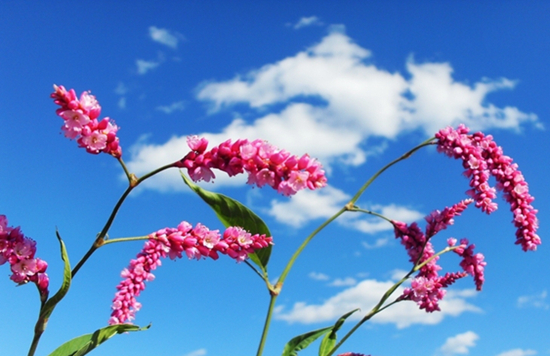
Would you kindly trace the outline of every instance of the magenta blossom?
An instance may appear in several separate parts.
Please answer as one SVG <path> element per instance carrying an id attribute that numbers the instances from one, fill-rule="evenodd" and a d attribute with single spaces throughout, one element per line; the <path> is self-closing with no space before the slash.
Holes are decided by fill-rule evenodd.
<path id="1" fill-rule="evenodd" d="M 491 135 L 485 135 L 480 132 L 468 135 L 469 129 L 461 124 L 456 130 L 450 127 L 441 130 L 436 134 L 438 151 L 442 152 L 451 157 L 462 160 L 465 170 L 464 174 L 470 178 L 470 189 L 467 193 L 476 201 L 476 207 L 489 214 L 497 209 L 497 204 L 492 200 L 496 197 L 495 189 L 489 186 L 488 182 L 489 176 L 495 177 L 497 183 L 496 188 L 504 193 L 504 198 L 510 205 L 514 217 L 513 222 L 516 228 L 516 244 L 521 244 L 523 251 L 534 250 L 541 244 L 541 240 L 537 233 L 538 226 L 537 211 L 531 204 L 535 199 L 529 194 L 528 185 L 518 167 L 510 157 L 504 155 L 502 148 L 495 143 Z"/>
<path id="2" fill-rule="evenodd" d="M 202 224 L 197 224 L 195 228 L 183 220 L 176 228 L 164 228 L 149 235 L 149 239 L 135 259 L 131 260 L 129 267 L 124 269 L 121 274 L 124 279 L 117 287 L 118 292 L 116 292 L 112 307 L 112 312 L 109 324 L 118 324 L 130 322 L 134 319 L 136 313 L 142 306 L 136 299 L 145 288 L 145 281 L 151 281 L 156 277 L 151 273 L 156 267 L 161 265 L 161 258 L 169 257 L 171 259 L 181 258 L 184 254 L 190 259 L 199 259 L 209 257 L 216 260 L 219 253 L 225 254 L 239 262 L 244 261 L 250 253 L 273 244 L 272 238 L 264 235 L 252 235 L 239 227 L 228 227 L 225 231 L 222 238 L 217 230 L 210 230 Z"/>
<path id="3" fill-rule="evenodd" d="M 358 353 L 347 352 L 345 353 L 337 355 L 340 356 L 369 356 L 371 355 L 366 355 Z"/>
<path id="4" fill-rule="evenodd" d="M 108 118 L 98 121 L 101 108 L 95 97 L 88 92 L 82 92 L 80 99 L 77 98 L 74 89 L 68 91 L 62 86 L 54 85 L 54 92 L 50 95 L 54 99 L 54 103 L 61 107 L 55 112 L 65 121 L 62 129 L 66 137 L 72 139 L 76 139 L 79 146 L 85 148 L 89 153 L 96 154 L 102 152 L 110 154 L 116 158 L 120 158 L 123 153 L 119 144 L 119 139 L 116 135 L 119 127 L 115 125 L 113 121 Z"/>
<path id="5" fill-rule="evenodd" d="M 40 259 L 35 257 L 36 249 L 36 241 L 24 236 L 19 227 L 13 228 L 7 226 L 8 222 L 6 216 L 0 214 L 0 265 L 9 262 L 12 274 L 9 279 L 20 285 L 30 282 L 35 283 L 39 291 L 42 302 L 46 300 L 48 296 L 49 279 L 46 273 L 47 263 Z"/>
<path id="6" fill-rule="evenodd" d="M 439 256 L 434 256 L 435 252 L 430 240 L 435 234 L 453 224 L 454 218 L 462 213 L 473 200 L 468 199 L 446 208 L 441 212 L 437 210 L 426 217 L 427 224 L 425 233 L 422 232 L 416 223 L 409 225 L 402 222 L 392 221 L 396 238 L 399 238 L 409 254 L 410 260 L 415 266 L 424 263 L 411 283 L 410 288 L 406 288 L 399 299 L 404 300 L 412 300 L 428 312 L 440 311 L 438 302 L 443 298 L 446 292 L 444 289 L 453 284 L 456 280 L 465 277 L 468 273 L 473 276 L 477 289 L 481 290 L 484 279 L 483 274 L 485 264 L 483 255 L 473 253 L 474 245 L 468 246 L 468 241 L 464 238 L 454 252 L 463 258 L 460 264 L 464 271 L 462 272 L 448 273 L 440 277 L 438 273 L 442 268 L 437 263 Z M 454 247 L 457 240 L 449 240 L 449 246 Z"/>
<path id="7" fill-rule="evenodd" d="M 188 173 L 193 181 L 209 181 L 216 177 L 212 169 L 221 170 L 232 176 L 246 172 L 248 173 L 248 184 L 254 184 L 261 188 L 266 184 L 286 196 L 294 195 L 297 191 L 307 188 L 312 190 L 326 186 L 327 179 L 320 163 L 306 154 L 301 157 L 295 156 L 284 150 L 280 150 L 263 140 L 255 140 L 251 142 L 247 140 L 238 140 L 232 143 L 230 139 L 207 152 L 208 141 L 204 138 L 200 138 L 196 136 L 190 136 L 187 141 L 192 151 L 175 164 L 176 167 L 187 168 Z"/>

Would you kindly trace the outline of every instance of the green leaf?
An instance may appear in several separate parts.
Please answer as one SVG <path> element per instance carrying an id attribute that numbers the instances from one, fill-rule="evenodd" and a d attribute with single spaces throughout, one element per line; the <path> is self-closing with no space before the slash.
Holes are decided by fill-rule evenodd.
<path id="1" fill-rule="evenodd" d="M 67 252 L 63 241 L 60 236 L 59 232 L 56 229 L 56 235 L 59 241 L 60 245 L 61 253 L 61 257 L 64 262 L 64 266 L 63 279 L 61 287 L 53 297 L 49 298 L 41 309 L 40 314 L 40 318 L 46 322 L 53 311 L 55 307 L 64 297 L 67 293 L 70 287 L 72 279 L 71 272 L 71 268 Z"/>
<path id="2" fill-rule="evenodd" d="M 323 335 L 331 331 L 333 327 L 328 327 L 312 331 L 295 337 L 288 342 L 285 346 L 283 351 L 282 356 L 297 356 L 298 352 L 304 349 L 317 339 Z"/>
<path id="3" fill-rule="evenodd" d="M 206 202 L 215 212 L 218 218 L 225 227 L 234 226 L 239 226 L 253 234 L 264 234 L 269 237 L 272 236 L 267 226 L 260 217 L 259 217 L 251 210 L 241 203 L 236 200 L 219 193 L 211 192 L 202 188 L 195 184 L 188 178 L 184 174 L 180 172 L 184 182 Z M 272 248 L 271 246 L 258 250 L 254 253 L 249 255 L 250 259 L 263 270 L 265 274 Z"/>
<path id="4" fill-rule="evenodd" d="M 334 347 L 337 341 L 337 337 L 336 333 L 341 327 L 347 318 L 354 313 L 360 309 L 358 308 L 351 311 L 340 317 L 331 329 L 331 332 L 326 334 L 321 343 L 319 350 L 319 356 L 326 356 Z"/>
<path id="5" fill-rule="evenodd" d="M 151 326 L 141 327 L 130 324 L 119 324 L 117 325 L 111 325 L 97 330 L 93 333 L 80 336 L 73 339 L 65 343 L 52 352 L 49 356 L 81 356 L 85 355 L 113 336 L 120 333 L 129 332 L 140 331 L 148 329 Z"/>

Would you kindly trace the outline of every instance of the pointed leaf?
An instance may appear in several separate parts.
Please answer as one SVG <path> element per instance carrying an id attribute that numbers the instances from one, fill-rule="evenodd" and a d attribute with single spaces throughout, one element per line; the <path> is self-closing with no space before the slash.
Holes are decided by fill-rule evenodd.
<path id="1" fill-rule="evenodd" d="M 269 237 L 272 236 L 267 226 L 260 217 L 257 216 L 254 212 L 238 201 L 222 194 L 217 193 L 206 190 L 193 183 L 190 179 L 180 172 L 184 182 L 206 202 L 215 212 L 218 218 L 225 227 L 234 226 L 239 226 L 253 234 L 264 234 Z M 272 246 L 258 250 L 254 253 L 249 255 L 250 259 L 256 264 L 265 272 L 270 257 Z"/>
<path id="2" fill-rule="evenodd" d="M 290 340 L 285 346 L 283 351 L 282 356 L 297 356 L 298 352 L 304 349 L 317 339 L 323 335 L 329 332 L 333 327 L 327 327 L 320 329 L 316 330 L 297 336 Z"/>
<path id="3" fill-rule="evenodd" d="M 130 324 L 120 324 L 116 325 L 111 325 L 97 330 L 93 333 L 80 336 L 73 339 L 65 343 L 52 352 L 49 356 L 81 356 L 85 355 L 116 334 L 127 332 L 140 331 L 148 329 L 151 326 L 141 327 Z"/>
<path id="4" fill-rule="evenodd" d="M 70 287 L 72 279 L 71 272 L 71 268 L 67 252 L 63 241 L 60 236 L 59 232 L 56 229 L 56 235 L 59 241 L 60 245 L 61 253 L 61 257 L 64 262 L 64 268 L 62 285 L 55 295 L 48 299 L 44 305 L 41 309 L 40 316 L 41 319 L 47 321 L 47 320 L 53 311 L 55 307 L 64 297 L 67 293 Z"/>
<path id="5" fill-rule="evenodd" d="M 337 337 L 336 333 L 341 327 L 347 318 L 354 313 L 360 309 L 358 308 L 345 314 L 339 318 L 332 328 L 331 332 L 326 334 L 321 343 L 319 350 L 319 356 L 325 356 L 332 350 L 336 343 Z"/>

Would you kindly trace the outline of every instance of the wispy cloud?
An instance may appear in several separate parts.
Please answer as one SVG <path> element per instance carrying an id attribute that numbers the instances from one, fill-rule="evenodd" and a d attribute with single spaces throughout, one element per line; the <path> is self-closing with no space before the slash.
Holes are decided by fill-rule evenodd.
<path id="1" fill-rule="evenodd" d="M 343 279 L 339 278 L 334 279 L 333 281 L 329 283 L 329 286 L 338 287 L 346 287 L 353 286 L 357 284 L 357 280 L 351 277 L 347 277 Z"/>
<path id="2" fill-rule="evenodd" d="M 278 200 L 272 200 L 268 214 L 272 216 L 279 222 L 297 228 L 312 220 L 319 219 L 326 219 L 332 216 L 346 204 L 351 198 L 351 196 L 338 189 L 328 185 L 324 189 L 316 191 L 305 191 L 301 192 L 289 200 L 282 201 Z M 392 229 L 392 225 L 385 221 L 375 217 L 365 217 L 359 214 L 342 215 L 335 223 L 366 233 L 375 233 Z M 401 206 L 391 204 L 387 206 L 377 205 L 370 206 L 369 208 L 393 219 L 401 221 L 410 222 L 417 220 L 424 216 L 420 212 Z"/>
<path id="3" fill-rule="evenodd" d="M 188 353 L 182 356 L 202 356 L 207 355 L 207 350 L 203 348 L 202 349 L 198 349 L 189 353 Z"/>
<path id="4" fill-rule="evenodd" d="M 393 73 L 370 63 L 371 52 L 357 44 L 342 31 L 333 30 L 319 42 L 302 52 L 225 81 L 204 83 L 198 90 L 197 98 L 209 104 L 211 114 L 240 103 L 248 105 L 250 110 L 245 116 L 258 118 L 250 121 L 237 116 L 229 125 L 217 132 L 199 133 L 216 144 L 231 138 L 264 139 L 297 155 L 308 153 L 321 161 L 329 172 L 333 165 L 358 166 L 364 163 L 370 154 L 379 154 L 390 140 L 405 132 L 421 129 L 429 136 L 442 127 L 464 123 L 473 129 L 502 128 L 517 130 L 527 123 L 540 125 L 535 114 L 522 112 L 513 106 L 498 107 L 487 100 L 488 93 L 515 88 L 516 82 L 505 78 L 492 80 L 484 79 L 471 85 L 454 80 L 452 66 L 448 63 L 431 62 L 417 63 L 410 57 L 406 62 L 407 74 Z M 133 149 L 134 154 L 128 161 L 129 168 L 137 174 L 146 173 L 139 168 L 157 167 L 165 163 L 164 158 L 172 155 L 175 161 L 188 151 L 184 135 L 160 144 L 142 142 Z M 148 182 L 149 188 L 167 191 L 180 189 L 182 180 L 176 172 Z M 381 231 L 383 224 L 358 221 L 354 227 L 366 231 Z M 142 74 L 157 66 L 158 62 L 143 61 L 139 70 Z M 366 150 L 368 138 L 382 139 L 383 145 Z M 217 187 L 232 180 L 216 180 Z M 293 224 L 300 224 L 304 216 L 293 219 Z M 157 155 L 145 155 L 143 151 L 156 151 Z M 320 103 L 314 104 L 308 98 L 314 98 Z"/>
<path id="5" fill-rule="evenodd" d="M 290 24 L 294 29 L 298 29 L 309 26 L 316 25 L 322 25 L 322 23 L 318 17 L 316 16 L 311 16 L 309 17 L 303 17 L 298 20 L 295 24 Z"/>
<path id="6" fill-rule="evenodd" d="M 119 82 L 117 85 L 117 86 L 114 91 L 115 91 L 116 94 L 120 95 L 124 95 L 127 93 L 129 89 L 128 88 L 123 82 Z"/>
<path id="7" fill-rule="evenodd" d="M 117 105 L 120 109 L 125 109 L 126 107 L 126 98 L 124 97 L 120 97 L 122 98 L 119 98 Z"/>
<path id="8" fill-rule="evenodd" d="M 184 39 L 183 35 L 176 32 L 172 32 L 167 29 L 159 28 L 150 25 L 149 30 L 149 34 L 150 38 L 154 41 L 175 49 L 177 48 L 180 39 Z"/>
<path id="9" fill-rule="evenodd" d="M 138 74 L 142 75 L 159 66 L 161 62 L 159 61 L 153 61 L 155 60 L 150 61 L 139 59 L 137 59 L 136 62 L 137 70 Z"/>
<path id="10" fill-rule="evenodd" d="M 185 105 L 184 101 L 178 101 L 166 106 L 159 106 L 155 109 L 161 111 L 167 114 L 170 114 L 174 112 L 175 111 L 183 111 L 185 107 Z"/>
<path id="11" fill-rule="evenodd" d="M 525 350 L 521 349 L 511 349 L 513 350 L 506 351 L 497 355 L 498 356 L 527 356 L 536 355 L 537 353 L 537 351 L 529 349 Z"/>
<path id="12" fill-rule="evenodd" d="M 326 281 L 330 279 L 331 278 L 327 275 L 322 273 L 314 272 L 312 272 L 307 275 L 312 279 L 320 281 Z"/>
<path id="13" fill-rule="evenodd" d="M 547 291 L 545 290 L 540 293 L 540 294 L 521 296 L 518 299 L 517 304 L 519 308 L 526 307 L 530 307 L 539 308 L 547 310 L 550 308 L 550 306 L 547 301 Z"/>
<path id="14" fill-rule="evenodd" d="M 289 310 L 283 305 L 276 308 L 274 318 L 292 323 L 310 324 L 333 321 L 353 309 L 361 307 L 361 311 L 349 317 L 353 320 L 358 320 L 379 301 L 380 296 L 388 290 L 395 283 L 390 281 L 380 281 L 367 279 L 329 298 L 320 304 L 309 304 L 305 302 L 296 302 Z M 393 324 L 400 329 L 416 324 L 425 324 L 430 325 L 439 323 L 447 316 L 457 316 L 467 311 L 474 312 L 480 312 L 479 308 L 467 302 L 466 298 L 473 296 L 475 291 L 468 290 L 456 291 L 450 290 L 440 304 L 441 312 L 435 313 L 427 313 L 419 309 L 414 302 L 403 302 L 392 306 L 372 319 L 373 323 L 388 324 Z M 396 289 L 396 295 L 402 294 L 403 288 Z"/>
<path id="15" fill-rule="evenodd" d="M 376 239 L 374 243 L 362 242 L 362 245 L 367 249 L 374 249 L 382 247 L 388 245 L 389 241 L 390 243 L 390 238 L 386 237 L 382 238 L 380 238 Z"/>
<path id="16" fill-rule="evenodd" d="M 439 350 L 442 354 L 448 356 L 460 354 L 469 354 L 469 349 L 475 346 L 476 342 L 479 338 L 477 334 L 471 331 L 467 331 L 467 332 L 448 338 L 444 344 Z"/>

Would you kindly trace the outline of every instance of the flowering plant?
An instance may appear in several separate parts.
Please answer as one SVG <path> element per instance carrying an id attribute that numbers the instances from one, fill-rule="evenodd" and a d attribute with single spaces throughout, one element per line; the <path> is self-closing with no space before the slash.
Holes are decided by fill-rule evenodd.
<path id="1" fill-rule="evenodd" d="M 109 118 L 98 120 L 102 109 L 94 96 L 87 92 L 78 97 L 73 89 L 67 90 L 62 86 L 55 86 L 51 96 L 59 107 L 56 114 L 63 119 L 62 132 L 91 154 L 107 153 L 118 160 L 128 180 L 128 186 L 117 202 L 102 230 L 96 237 L 88 251 L 73 268 L 70 264 L 65 246 L 58 232 L 64 271 L 61 287 L 50 297 L 47 263 L 36 256 L 36 242 L 24 235 L 19 227 L 10 227 L 5 215 L 0 215 L 0 265 L 7 262 L 11 269 L 11 278 L 18 286 L 31 282 L 37 286 L 40 299 L 40 310 L 28 356 L 34 355 L 40 339 L 55 308 L 68 292 L 72 280 L 97 249 L 107 244 L 144 239 L 144 247 L 121 273 L 122 280 L 116 288 L 110 319 L 106 317 L 108 326 L 69 341 L 52 352 L 50 356 L 85 355 L 116 334 L 148 329 L 131 324 L 141 306 L 137 299 L 148 283 L 154 279 L 153 271 L 160 266 L 162 258 L 218 259 L 221 254 L 249 265 L 265 283 L 270 299 L 268 310 L 256 355 L 262 355 L 276 300 L 282 291 L 284 283 L 296 260 L 314 237 L 329 224 L 345 212 L 360 212 L 376 216 L 393 225 L 395 236 L 405 248 L 413 267 L 382 296 L 377 304 L 338 341 L 337 334 L 347 318 L 359 310 L 352 310 L 342 316 L 332 325 L 294 337 L 283 348 L 282 356 L 295 355 L 321 337 L 319 356 L 331 356 L 364 323 L 380 312 L 397 303 L 411 300 L 428 313 L 440 310 L 439 303 L 445 296 L 446 288 L 459 279 L 471 275 L 478 291 L 482 289 L 486 263 L 482 254 L 474 251 L 475 245 L 464 239 L 449 238 L 445 249 L 436 252 L 431 241 L 434 236 L 454 223 L 454 218 L 459 215 L 471 204 L 488 214 L 498 209 L 495 200 L 497 190 L 501 191 L 513 214 L 513 223 L 517 229 L 515 242 L 525 251 L 535 250 L 539 244 L 537 211 L 531 204 L 534 199 L 529 193 L 528 186 L 516 163 L 494 142 L 492 137 L 479 132 L 471 134 L 465 126 L 442 129 L 429 139 L 383 167 L 368 180 L 348 203 L 310 234 L 293 254 L 274 284 L 268 278 L 268 265 L 274 240 L 266 224 L 251 210 L 236 200 L 204 189 L 194 183 L 201 181 L 210 181 L 216 178 L 215 169 L 232 176 L 247 172 L 249 184 L 259 187 L 269 186 L 284 196 L 291 196 L 304 189 L 316 190 L 326 186 L 328 180 L 320 163 L 308 155 L 296 156 L 261 140 L 228 140 L 208 150 L 208 140 L 195 136 L 188 137 L 189 152 L 181 158 L 140 177 L 129 172 L 122 158 L 122 149 L 117 136 L 118 126 Z M 427 216 L 424 232 L 416 223 L 407 224 L 356 206 L 357 201 L 374 180 L 393 165 L 412 156 L 419 149 L 434 145 L 443 154 L 461 161 L 469 181 L 468 198 L 442 210 L 435 210 Z M 198 223 L 194 226 L 184 220 L 175 227 L 163 228 L 144 236 L 125 238 L 108 238 L 108 232 L 121 206 L 133 189 L 150 177 L 170 168 L 183 169 L 190 177 L 181 172 L 183 182 L 214 210 L 226 229 L 221 233 Z M 440 274 L 439 258 L 447 252 L 453 252 L 461 258 L 459 271 Z M 390 299 L 400 286 L 410 279 L 410 284 L 401 294 Z M 491 187 L 488 182 L 490 175 L 497 181 L 496 187 Z M 346 352 L 339 356 L 361 356 L 356 353 Z"/>

